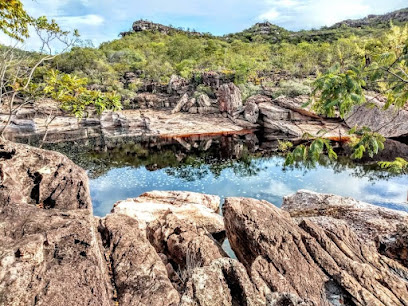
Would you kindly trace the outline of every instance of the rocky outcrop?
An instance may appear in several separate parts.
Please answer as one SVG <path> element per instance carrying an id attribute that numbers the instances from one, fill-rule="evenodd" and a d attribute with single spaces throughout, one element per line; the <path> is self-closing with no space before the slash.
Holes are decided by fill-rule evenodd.
<path id="1" fill-rule="evenodd" d="M 347 127 L 340 121 L 336 119 L 325 119 L 318 116 L 312 112 L 301 107 L 305 97 L 289 98 L 282 96 L 269 102 L 262 102 L 258 104 L 260 112 L 262 124 L 265 130 L 265 138 L 269 140 L 273 140 L 284 137 L 293 138 L 300 138 L 306 133 L 317 135 L 320 131 L 325 130 L 325 137 L 337 140 L 341 140 L 342 137 L 347 137 Z"/>
<path id="2" fill-rule="evenodd" d="M 193 222 L 197 228 L 203 228 L 215 237 L 221 239 L 226 236 L 222 217 L 217 213 L 220 206 L 220 198 L 217 196 L 206 195 L 192 192 L 172 191 L 153 191 L 144 194 L 136 198 L 117 202 L 114 206 L 112 212 L 118 214 L 125 214 L 139 220 L 139 224 L 142 229 L 146 228 L 150 223 L 163 217 L 170 212 L 182 222 Z"/>
<path id="3" fill-rule="evenodd" d="M 226 112 L 229 115 L 233 117 L 237 117 L 243 109 L 242 98 L 240 90 L 233 82 L 228 84 L 224 84 L 220 86 L 217 93 L 219 110 L 222 112 Z"/>
<path id="4" fill-rule="evenodd" d="M 223 208 L 227 233 L 231 246 L 238 258 L 250 273 L 255 286 L 266 295 L 268 290 L 275 292 L 286 292 L 294 294 L 315 305 L 344 304 L 376 305 L 380 304 L 391 305 L 408 305 L 408 290 L 406 284 L 408 270 L 394 261 L 378 253 L 374 246 L 367 244 L 356 236 L 347 225 L 332 223 L 330 227 L 323 228 L 309 220 L 302 220 L 298 223 L 293 220 L 288 213 L 275 207 L 268 202 L 242 198 L 227 198 Z"/>
<path id="5" fill-rule="evenodd" d="M 200 305 L 255 305 L 266 305 L 266 300 L 261 296 L 252 283 L 243 265 L 234 259 L 222 258 L 213 261 L 209 266 L 202 267 L 192 270 L 187 282 L 185 291 L 182 297 L 180 306 Z"/>
<path id="6" fill-rule="evenodd" d="M 110 215 L 100 221 L 99 229 L 106 249 L 106 255 L 111 266 L 111 273 L 113 282 L 116 289 L 116 299 L 119 305 L 178 305 L 179 299 L 179 294 L 174 288 L 168 277 L 166 267 L 153 247 L 148 241 L 144 232 L 138 229 L 139 226 L 136 219 L 123 215 L 116 214 Z"/>
<path id="7" fill-rule="evenodd" d="M 245 104 L 244 113 L 244 118 L 251 123 L 257 123 L 259 116 L 259 108 L 257 104 L 253 102 L 248 102 Z"/>
<path id="8" fill-rule="evenodd" d="M 2 233 L 0 237 L 0 305 L 112 305 L 112 291 L 106 266 L 101 250 L 101 240 L 95 229 L 86 173 L 61 154 L 3 141 L 0 146 L 0 226 Z"/>
<path id="9" fill-rule="evenodd" d="M 169 94 L 173 94 L 175 93 L 180 95 L 181 94 L 185 93 L 188 89 L 188 81 L 180 76 L 176 75 L 172 75 L 169 82 L 168 88 L 168 92 Z"/>
<path id="10" fill-rule="evenodd" d="M 347 125 L 351 128 L 355 126 L 363 127 L 364 126 L 370 128 L 371 130 L 379 133 L 386 137 L 399 137 L 408 135 L 408 111 L 404 109 L 398 109 L 391 105 L 387 110 L 384 110 L 384 104 L 376 99 L 371 103 L 375 103 L 376 107 L 372 107 L 364 105 L 355 107 L 351 115 L 345 119 Z"/>
<path id="11" fill-rule="evenodd" d="M 174 114 L 180 112 L 185 106 L 189 101 L 189 97 L 187 93 L 185 93 L 180 99 L 177 103 L 173 110 L 172 109 L 172 114 Z"/>
<path id="12" fill-rule="evenodd" d="M 54 152 L 42 150 L 25 145 L 8 142 L 0 142 L 0 207 L 17 203 L 32 205 L 45 209 L 56 208 L 65 210 L 76 209 L 87 209 L 92 210 L 88 184 L 88 179 L 87 174 L 64 155 Z"/>
<path id="13" fill-rule="evenodd" d="M 399 228 L 404 225 L 408 224 L 408 213 L 400 211 L 383 208 L 359 201 L 352 198 L 329 194 L 321 194 L 305 190 L 301 190 L 292 195 L 284 197 L 282 207 L 282 209 L 289 212 L 292 217 L 302 219 L 306 218 L 323 227 L 326 227 L 334 223 L 343 223 L 352 228 L 359 238 L 366 242 L 375 242 L 379 236 L 388 235 L 394 235 L 399 232 Z"/>

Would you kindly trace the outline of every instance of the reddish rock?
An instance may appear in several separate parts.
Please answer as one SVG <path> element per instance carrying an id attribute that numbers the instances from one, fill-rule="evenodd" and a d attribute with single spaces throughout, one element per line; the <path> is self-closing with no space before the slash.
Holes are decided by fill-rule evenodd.
<path id="1" fill-rule="evenodd" d="M 243 109 L 242 102 L 242 98 L 240 90 L 235 84 L 231 83 L 221 85 L 217 93 L 218 99 L 219 110 L 222 112 L 226 112 L 230 115 L 234 117 Z"/>
<path id="2" fill-rule="evenodd" d="M 227 233 L 231 246 L 238 258 L 251 273 L 251 277 L 258 289 L 266 294 L 268 290 L 275 292 L 286 292 L 294 294 L 315 305 L 343 304 L 380 305 L 408 305 L 408 290 L 406 284 L 408 270 L 394 261 L 378 253 L 375 247 L 359 239 L 350 229 L 347 225 L 334 223 L 328 228 L 323 228 L 308 220 L 302 220 L 298 226 L 288 213 L 267 202 L 242 198 L 227 198 L 223 207 L 225 221 Z"/>
<path id="3" fill-rule="evenodd" d="M 60 153 L 38 149 L 25 145 L 8 142 L 0 142 L 0 206 L 5 205 L 19 203 L 24 203 L 34 205 L 47 209 L 51 208 L 66 209 L 91 209 L 91 201 L 89 193 L 88 180 L 86 172 Z"/>
<path id="4" fill-rule="evenodd" d="M 147 239 L 144 232 L 140 230 L 136 220 L 127 216 L 114 214 L 102 219 L 99 227 L 111 266 L 112 278 L 117 292 L 117 300 L 120 305 L 178 305 L 179 299 L 179 295 L 172 285 L 168 277 L 166 268 L 161 259 Z"/>

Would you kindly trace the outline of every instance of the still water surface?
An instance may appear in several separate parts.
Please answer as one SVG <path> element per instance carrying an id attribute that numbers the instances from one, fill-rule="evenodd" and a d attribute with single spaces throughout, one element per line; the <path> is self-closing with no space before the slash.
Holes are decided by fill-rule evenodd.
<path id="1" fill-rule="evenodd" d="M 90 186 L 95 215 L 102 216 L 108 214 L 116 201 L 134 197 L 151 190 L 184 190 L 218 195 L 222 198 L 241 196 L 266 200 L 278 206 L 282 205 L 282 198 L 301 189 L 305 189 L 325 193 L 333 193 L 354 198 L 381 206 L 408 211 L 407 198 L 408 176 L 390 176 L 372 166 L 357 165 L 344 158 L 335 163 L 325 161 L 313 168 L 308 169 L 304 167 L 289 169 L 283 169 L 284 158 L 267 150 L 259 150 L 267 145 L 250 136 L 239 136 L 198 139 L 158 140 L 117 139 L 108 143 L 104 141 L 88 142 L 84 144 L 62 144 L 54 145 L 48 148 L 63 152 L 88 171 L 90 178 Z"/>

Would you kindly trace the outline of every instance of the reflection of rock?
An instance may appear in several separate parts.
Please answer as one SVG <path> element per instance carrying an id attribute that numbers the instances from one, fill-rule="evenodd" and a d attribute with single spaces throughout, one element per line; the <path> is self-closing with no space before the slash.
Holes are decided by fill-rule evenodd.
<path id="1" fill-rule="evenodd" d="M 177 292 L 173 287 L 168 277 L 166 268 L 156 251 L 147 239 L 144 232 L 140 230 L 136 220 L 127 216 L 114 214 L 102 219 L 99 228 L 111 262 L 114 284 L 117 289 L 117 300 L 120 305 L 176 305 L 179 300 L 179 296 Z"/>
<path id="2" fill-rule="evenodd" d="M 404 109 L 397 109 L 393 106 L 391 106 L 386 110 L 383 109 L 384 103 L 380 102 L 376 99 L 372 102 L 375 103 L 377 107 L 361 106 L 357 107 L 353 110 L 353 114 L 345 121 L 349 127 L 353 127 L 356 125 L 360 127 L 364 126 L 385 136 L 386 137 L 398 137 L 408 135 L 408 111 Z"/>
<path id="3" fill-rule="evenodd" d="M 379 255 L 373 245 L 367 244 L 356 236 L 347 225 L 332 222 L 329 226 L 320 227 L 308 219 L 301 220 L 298 225 L 288 213 L 275 207 L 268 202 L 242 198 L 228 198 L 224 204 L 223 209 L 227 233 L 231 246 L 238 258 L 251 273 L 252 280 L 257 288 L 265 288 L 273 292 L 287 292 L 295 294 L 315 305 L 346 304 L 376 305 L 380 304 L 393 305 L 405 305 L 408 298 L 408 290 L 405 283 L 408 270 L 386 257 Z"/>

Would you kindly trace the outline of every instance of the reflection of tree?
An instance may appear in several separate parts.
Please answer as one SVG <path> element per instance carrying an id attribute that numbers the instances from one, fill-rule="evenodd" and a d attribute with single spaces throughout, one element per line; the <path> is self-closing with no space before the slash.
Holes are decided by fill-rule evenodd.
<path id="1" fill-rule="evenodd" d="M 46 146 L 47 148 L 58 151 L 66 155 L 79 165 L 87 170 L 91 178 L 102 176 L 110 170 L 115 168 L 130 167 L 135 168 L 144 167 L 151 171 L 162 169 L 169 175 L 188 181 L 200 180 L 211 174 L 218 178 L 225 169 L 230 169 L 236 176 L 245 177 L 258 175 L 265 161 L 275 156 L 278 165 L 283 167 L 284 157 L 270 151 L 251 152 L 250 145 L 246 143 L 244 138 L 238 137 L 225 137 L 212 138 L 210 148 L 206 145 L 210 140 L 189 140 L 192 148 L 188 149 L 174 141 L 163 141 L 151 140 L 144 142 L 133 139 L 118 139 L 113 143 L 102 145 L 100 139 L 91 140 L 81 143 L 60 143 Z M 292 169 L 302 170 L 306 172 L 319 166 L 333 169 L 335 173 L 347 171 L 356 177 L 361 178 L 366 177 L 370 180 L 387 179 L 397 175 L 380 170 L 375 162 L 357 163 L 339 152 L 339 157 L 337 161 L 332 161 L 323 155 L 317 162 L 298 162 L 291 166 L 283 169 L 288 172 Z"/>

